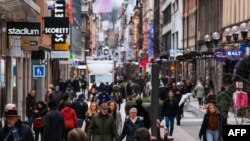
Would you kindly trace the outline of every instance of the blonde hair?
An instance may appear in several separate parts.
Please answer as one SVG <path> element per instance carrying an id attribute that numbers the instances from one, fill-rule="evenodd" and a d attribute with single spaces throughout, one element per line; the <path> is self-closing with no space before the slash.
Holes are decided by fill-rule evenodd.
<path id="1" fill-rule="evenodd" d="M 89 106 L 88 111 L 86 113 L 87 117 L 89 114 L 94 115 L 92 114 L 97 114 L 99 111 L 99 107 L 97 103 L 98 102 L 91 102 Z M 97 105 L 96 106 L 96 110 L 94 112 L 91 107 L 92 107 L 93 104 Z"/>

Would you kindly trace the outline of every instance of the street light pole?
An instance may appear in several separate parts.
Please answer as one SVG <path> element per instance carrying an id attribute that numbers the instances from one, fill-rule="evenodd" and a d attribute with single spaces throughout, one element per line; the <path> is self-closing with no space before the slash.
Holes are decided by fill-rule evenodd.
<path id="1" fill-rule="evenodd" d="M 157 129 L 156 125 L 156 121 L 159 117 L 159 67 L 158 63 L 152 62 L 151 73 L 151 82 L 152 86 L 151 103 L 151 124 L 152 122 L 151 132 L 152 136 L 158 137 L 157 138 L 158 140 L 160 136 L 158 135 L 160 134 Z"/>
<path id="2" fill-rule="evenodd" d="M 154 57 L 156 58 L 158 57 L 160 53 L 159 46 L 160 46 L 159 42 L 159 38 L 160 28 L 159 30 L 160 24 L 160 20 L 159 22 L 160 16 L 160 0 L 154 0 L 154 19 L 153 24 L 154 22 L 153 27 L 154 33 L 153 42 L 154 40 L 153 47 Z"/>

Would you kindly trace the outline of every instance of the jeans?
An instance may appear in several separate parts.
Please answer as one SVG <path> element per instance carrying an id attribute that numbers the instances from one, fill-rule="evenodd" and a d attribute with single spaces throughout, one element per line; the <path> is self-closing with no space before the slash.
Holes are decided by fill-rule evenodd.
<path id="1" fill-rule="evenodd" d="M 206 133 L 206 137 L 207 141 L 219 141 L 219 130 L 212 131 L 207 129 Z"/>
<path id="2" fill-rule="evenodd" d="M 29 116 L 28 119 L 28 124 L 31 129 L 33 123 L 34 117 L 33 116 Z"/>
<path id="3" fill-rule="evenodd" d="M 169 135 L 172 136 L 174 128 L 174 123 L 175 117 L 171 116 L 165 116 L 165 122 L 167 129 L 168 127 Z M 170 127 L 169 128 L 169 126 L 170 126 Z"/>

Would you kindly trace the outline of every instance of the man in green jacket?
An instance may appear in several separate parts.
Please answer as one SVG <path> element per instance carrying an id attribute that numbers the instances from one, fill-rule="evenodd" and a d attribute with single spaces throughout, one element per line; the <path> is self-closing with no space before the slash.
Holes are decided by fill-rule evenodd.
<path id="1" fill-rule="evenodd" d="M 232 104 L 232 99 L 229 93 L 228 92 L 228 88 L 223 86 L 222 88 L 221 86 L 221 91 L 218 93 L 217 98 L 217 106 L 222 116 L 222 119 L 223 125 L 226 124 L 227 124 L 228 112 L 230 108 L 230 107 Z"/>
<path id="2" fill-rule="evenodd" d="M 109 113 L 108 115 L 108 110 L 109 106 L 105 103 L 103 103 L 100 107 L 100 113 L 99 113 L 92 118 L 89 125 L 87 134 L 88 136 L 88 140 L 91 141 L 118 141 L 119 138 L 118 133 L 116 127 L 114 118 Z"/>

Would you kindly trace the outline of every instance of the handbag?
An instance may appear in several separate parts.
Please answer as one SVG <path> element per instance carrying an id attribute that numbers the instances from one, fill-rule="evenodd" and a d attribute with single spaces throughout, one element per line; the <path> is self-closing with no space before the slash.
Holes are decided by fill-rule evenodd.
<path id="1" fill-rule="evenodd" d="M 35 118 L 33 122 L 33 127 L 36 128 L 43 127 L 42 118 Z"/>

